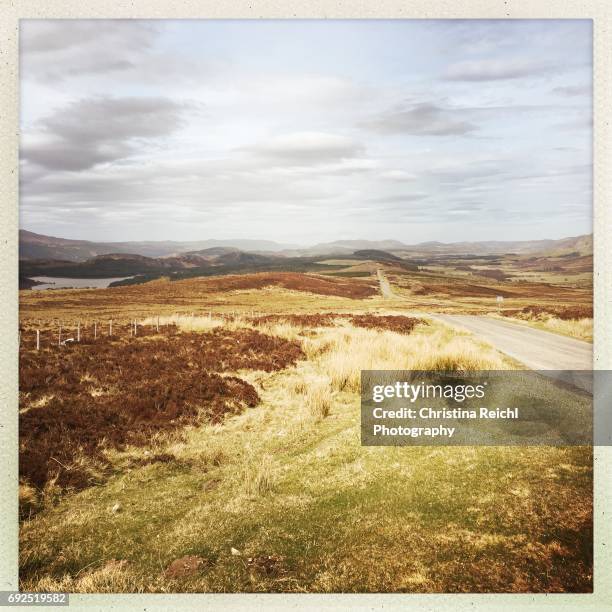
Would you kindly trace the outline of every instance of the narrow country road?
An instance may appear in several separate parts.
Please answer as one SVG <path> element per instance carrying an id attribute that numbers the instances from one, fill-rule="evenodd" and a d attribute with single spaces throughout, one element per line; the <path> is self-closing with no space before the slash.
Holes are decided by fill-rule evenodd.
<path id="1" fill-rule="evenodd" d="M 379 283 L 380 289 L 381 294 L 383 298 L 387 299 L 394 298 L 395 296 L 390 284 L 383 271 L 379 268 L 377 271 L 377 275 Z"/>
<path id="2" fill-rule="evenodd" d="M 435 314 L 429 316 L 450 325 L 463 328 L 493 345 L 498 350 L 519 361 L 530 369 L 539 370 L 591 370 L 593 366 L 593 346 L 589 343 L 553 333 L 483 316 Z"/>

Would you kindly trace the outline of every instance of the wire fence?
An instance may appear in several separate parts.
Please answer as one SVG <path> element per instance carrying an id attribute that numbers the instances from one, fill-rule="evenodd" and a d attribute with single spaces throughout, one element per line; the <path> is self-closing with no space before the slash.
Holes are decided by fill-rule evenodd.
<path id="1" fill-rule="evenodd" d="M 166 333 L 170 329 L 177 330 L 177 320 L 201 319 L 216 320 L 233 320 L 239 318 L 255 319 L 265 314 L 258 311 L 251 310 L 247 311 L 211 312 L 174 313 L 169 315 L 141 315 L 127 320 L 123 318 L 93 319 L 79 319 L 71 321 L 59 319 L 48 321 L 30 319 L 20 323 L 18 337 L 19 349 L 38 351 L 50 347 L 61 347 L 76 343 L 91 344 L 99 340 L 104 339 L 139 338 L 139 336 Z"/>

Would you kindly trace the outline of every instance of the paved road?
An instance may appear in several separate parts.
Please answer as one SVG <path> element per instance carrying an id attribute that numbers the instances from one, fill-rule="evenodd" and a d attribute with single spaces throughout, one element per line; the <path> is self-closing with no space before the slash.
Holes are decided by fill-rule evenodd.
<path id="1" fill-rule="evenodd" d="M 435 314 L 430 316 L 448 324 L 466 329 L 491 344 L 502 352 L 519 361 L 530 369 L 539 370 L 590 370 L 593 366 L 593 344 L 571 338 L 521 325 L 484 316 Z"/>
<path id="2" fill-rule="evenodd" d="M 394 298 L 395 296 L 390 284 L 383 271 L 379 268 L 377 272 L 381 294 L 383 298 L 387 299 Z"/>

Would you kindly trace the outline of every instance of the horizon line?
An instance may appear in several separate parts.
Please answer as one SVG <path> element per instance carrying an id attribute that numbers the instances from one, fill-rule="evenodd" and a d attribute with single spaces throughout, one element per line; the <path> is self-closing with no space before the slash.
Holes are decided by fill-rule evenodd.
<path id="1" fill-rule="evenodd" d="M 365 238 L 347 238 L 309 243 L 286 243 L 267 238 L 203 238 L 179 240 L 173 239 L 149 239 L 127 240 L 97 240 L 78 238 L 67 238 L 59 236 L 39 233 L 20 227 L 18 232 L 26 232 L 40 236 L 64 240 L 105 244 L 138 243 L 173 243 L 182 244 L 192 242 L 203 242 L 207 241 L 226 242 L 246 241 L 255 242 L 270 242 L 282 247 L 289 249 L 311 248 L 316 246 L 344 242 L 396 242 L 408 247 L 412 247 L 429 244 L 454 245 L 452 244 L 487 243 L 495 242 L 502 243 L 551 241 L 556 241 L 589 236 L 593 236 L 594 232 L 564 236 L 555 238 L 519 239 L 509 239 L 463 240 L 448 242 L 437 240 L 427 240 L 416 243 L 407 243 L 395 238 L 381 238 L 377 239 Z"/>

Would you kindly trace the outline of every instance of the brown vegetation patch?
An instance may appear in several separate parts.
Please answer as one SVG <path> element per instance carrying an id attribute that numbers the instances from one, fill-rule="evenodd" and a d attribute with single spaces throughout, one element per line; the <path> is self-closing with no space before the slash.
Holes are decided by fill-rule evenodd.
<path id="1" fill-rule="evenodd" d="M 235 290 L 261 289 L 267 287 L 279 287 L 290 290 L 308 292 L 323 295 L 360 299 L 378 295 L 377 283 L 353 279 L 323 277 L 299 273 L 281 272 L 278 273 L 262 273 L 243 275 L 231 275 L 199 280 L 203 290 L 214 292 L 221 292 Z"/>
<path id="2" fill-rule="evenodd" d="M 92 474 L 78 458 L 92 458 L 101 470 L 105 467 L 103 448 L 121 448 L 128 444 L 145 445 L 154 433 L 204 421 L 219 422 L 225 415 L 235 414 L 258 403 L 259 397 L 254 387 L 240 378 L 219 373 L 249 368 L 270 371 L 287 367 L 303 356 L 299 344 L 250 330 L 229 331 L 218 329 L 206 334 L 190 333 L 116 340 L 102 337 L 93 345 L 78 343 L 36 351 L 23 351 L 20 357 L 20 476 L 38 487 L 55 478 L 58 485 L 81 489 L 91 484 Z"/>
<path id="3" fill-rule="evenodd" d="M 274 314 L 261 316 L 253 318 L 254 323 L 288 323 L 300 327 L 308 327 L 312 328 L 319 327 L 333 327 L 340 315 L 332 313 L 318 313 L 316 314 Z"/>
<path id="4" fill-rule="evenodd" d="M 585 255 L 569 254 L 565 256 L 551 257 L 531 257 L 517 261 L 515 264 L 517 268 L 528 271 L 554 271 L 568 274 L 591 273 L 593 270 L 593 255 Z"/>
<path id="5" fill-rule="evenodd" d="M 298 342 L 286 340 L 278 337 L 263 334 L 256 330 L 244 329 L 229 331 L 221 327 L 204 334 L 195 333 L 186 335 L 190 344 L 202 353 L 199 357 L 200 361 L 209 368 L 221 371 L 233 371 L 243 369 L 270 371 L 279 370 L 294 364 L 305 356 Z"/>
<path id="6" fill-rule="evenodd" d="M 413 330 L 416 325 L 423 324 L 427 324 L 424 320 L 412 317 L 397 315 L 378 316 L 366 314 L 367 315 L 353 315 L 351 318 L 351 323 L 358 327 L 390 331 L 401 333 L 408 334 Z"/>
<path id="7" fill-rule="evenodd" d="M 586 318 L 593 318 L 593 305 L 550 306 L 528 306 L 521 309 L 505 310 L 500 314 L 505 316 L 523 319 L 540 319 L 552 316 L 562 320 L 576 320 Z"/>

